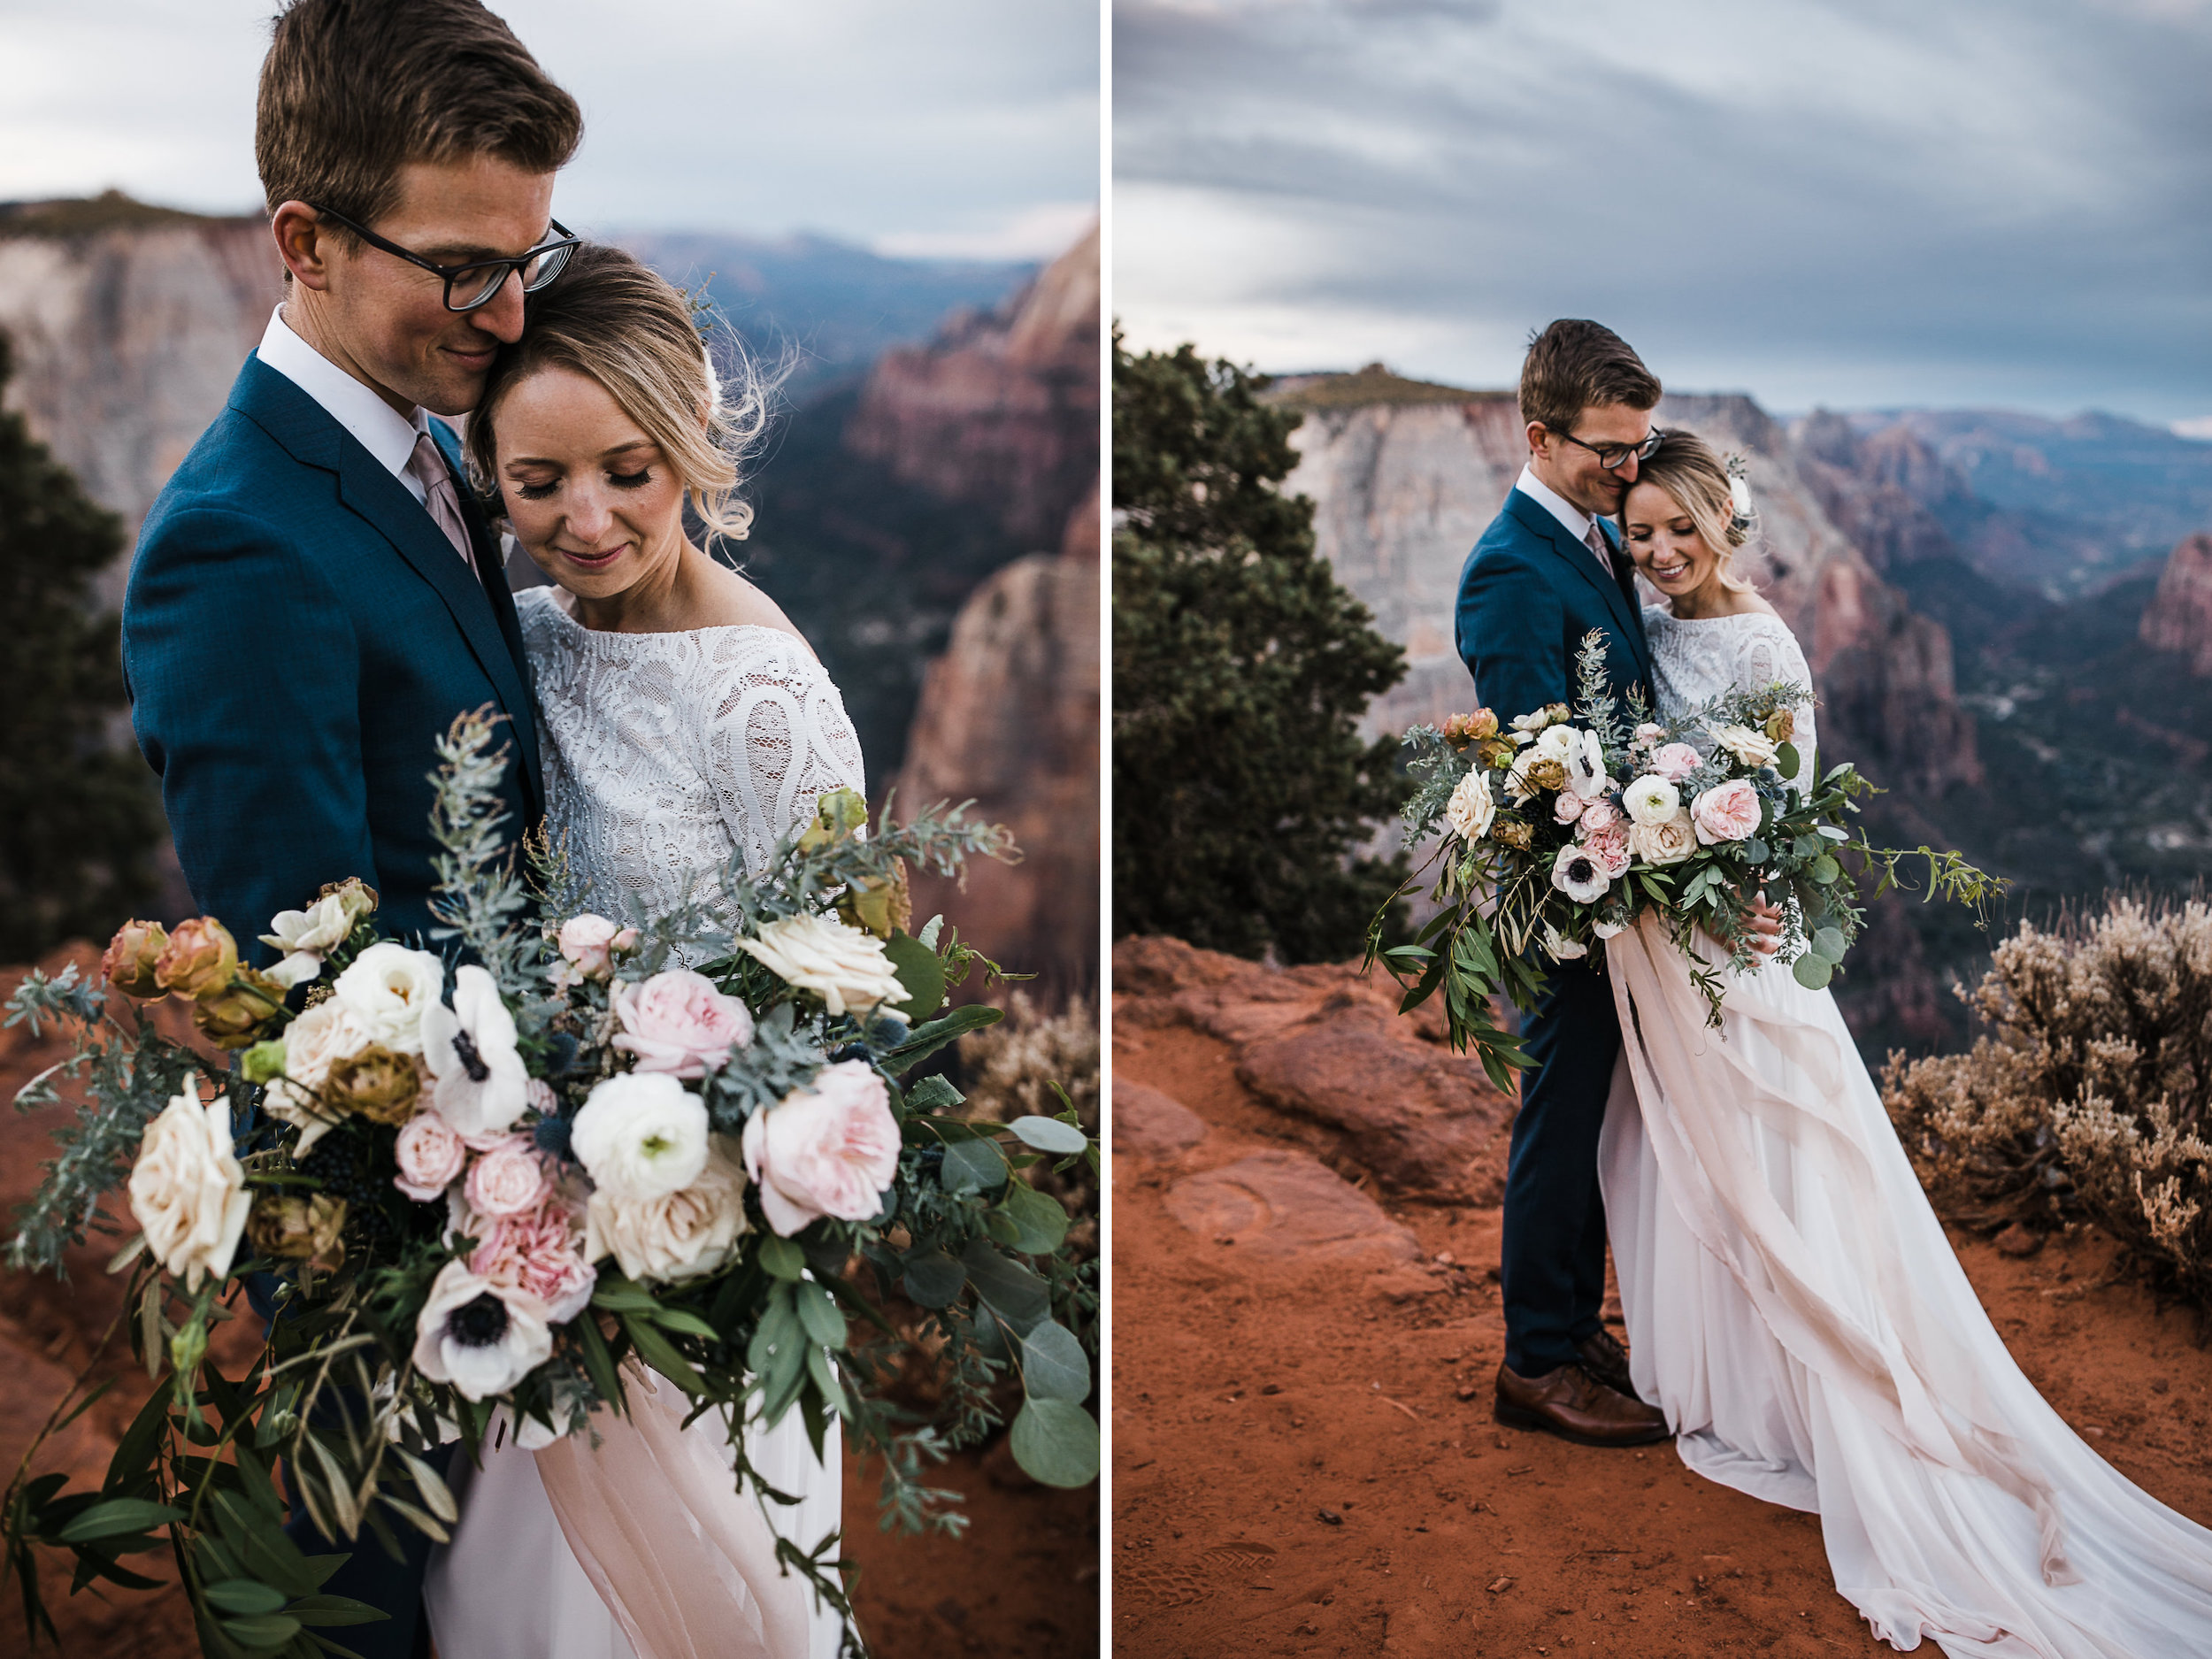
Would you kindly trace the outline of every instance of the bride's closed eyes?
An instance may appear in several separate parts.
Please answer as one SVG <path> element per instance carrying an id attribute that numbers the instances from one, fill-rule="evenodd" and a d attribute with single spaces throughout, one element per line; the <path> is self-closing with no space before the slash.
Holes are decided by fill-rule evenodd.
<path id="1" fill-rule="evenodd" d="M 615 488 L 628 490 L 641 488 L 652 481 L 653 473 L 649 466 L 628 473 L 609 470 L 605 474 L 608 482 Z M 539 481 L 516 480 L 517 493 L 524 499 L 535 501 L 548 498 L 563 480 L 557 476 Z"/>

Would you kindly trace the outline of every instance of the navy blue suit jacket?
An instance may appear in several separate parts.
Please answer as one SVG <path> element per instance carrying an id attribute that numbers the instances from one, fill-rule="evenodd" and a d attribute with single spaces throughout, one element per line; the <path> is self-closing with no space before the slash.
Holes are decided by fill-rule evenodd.
<path id="1" fill-rule="evenodd" d="M 1477 699 L 1505 723 L 1553 703 L 1574 703 L 1577 657 L 1584 637 L 1594 629 L 1604 636 L 1609 681 L 1617 698 L 1640 685 L 1653 701 L 1651 657 L 1629 568 L 1609 521 L 1597 520 L 1613 553 L 1617 577 L 1609 580 L 1587 547 L 1576 541 L 1548 511 L 1517 488 L 1474 547 L 1463 568 L 1455 613 L 1455 645 L 1475 681 Z"/>
<path id="2" fill-rule="evenodd" d="M 309 904 L 323 884 L 357 875 L 380 890 L 381 930 L 405 938 L 430 928 L 434 743 L 457 714 L 488 703 L 511 719 L 506 833 L 516 838 L 543 817 L 537 740 L 522 641 L 495 538 L 462 484 L 457 441 L 441 422 L 431 428 L 456 475 L 484 580 L 480 585 L 407 488 L 294 381 L 250 357 L 222 412 L 164 488 L 145 520 L 125 595 L 122 654 L 139 747 L 157 772 L 180 864 L 197 905 L 228 926 L 250 960 L 273 955 L 253 942 L 278 910 Z"/>

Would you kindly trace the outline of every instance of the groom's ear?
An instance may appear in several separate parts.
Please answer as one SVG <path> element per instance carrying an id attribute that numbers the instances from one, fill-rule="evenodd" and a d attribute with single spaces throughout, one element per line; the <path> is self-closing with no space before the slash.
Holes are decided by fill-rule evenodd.
<path id="1" fill-rule="evenodd" d="M 302 201 L 291 200 L 280 204 L 272 217 L 272 232 L 288 275 L 308 288 L 320 290 L 327 288 L 329 259 L 336 246 L 334 235 L 321 222 L 316 211 Z"/>
<path id="2" fill-rule="evenodd" d="M 1529 450 L 1534 456 L 1548 456 L 1549 430 L 1542 422 L 1532 421 L 1526 424 L 1525 436 Z"/>

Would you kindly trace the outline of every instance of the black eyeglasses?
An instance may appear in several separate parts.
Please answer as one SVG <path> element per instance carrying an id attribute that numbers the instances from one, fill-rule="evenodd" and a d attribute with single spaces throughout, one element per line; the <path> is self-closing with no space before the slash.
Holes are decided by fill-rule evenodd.
<path id="1" fill-rule="evenodd" d="M 558 238 L 534 248 L 522 255 L 477 261 L 457 266 L 441 266 L 334 211 L 308 204 L 317 213 L 342 225 L 373 247 L 439 276 L 444 283 L 444 305 L 449 311 L 465 313 L 489 303 L 503 288 L 510 273 L 519 274 L 524 293 L 541 289 L 557 278 L 580 241 L 557 220 L 549 221 Z"/>
<path id="2" fill-rule="evenodd" d="M 1661 432 L 1654 431 L 1639 445 L 1604 444 L 1594 446 L 1565 432 L 1547 428 L 1565 441 L 1589 450 L 1597 456 L 1601 468 L 1609 471 L 1618 470 L 1632 456 L 1640 462 L 1653 457 L 1662 446 L 1663 437 Z"/>

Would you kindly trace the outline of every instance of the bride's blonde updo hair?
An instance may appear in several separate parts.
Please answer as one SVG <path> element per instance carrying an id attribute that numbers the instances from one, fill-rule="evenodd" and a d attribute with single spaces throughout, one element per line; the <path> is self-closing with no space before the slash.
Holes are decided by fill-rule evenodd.
<path id="1" fill-rule="evenodd" d="M 1638 484 L 1653 484 L 1671 498 L 1690 518 L 1701 538 L 1718 555 L 1718 576 L 1724 587 L 1736 592 L 1754 591 L 1753 584 L 1734 573 L 1734 553 L 1756 535 L 1755 518 L 1738 511 L 1728 468 L 1718 453 L 1693 433 L 1680 428 L 1661 431 L 1661 445 L 1651 457 L 1639 463 Z M 1621 522 L 1625 536 L 1625 512 Z"/>
<path id="2" fill-rule="evenodd" d="M 481 401 L 468 422 L 465 449 L 478 488 L 496 489 L 496 419 L 503 396 L 530 374 L 551 365 L 566 368 L 598 382 L 666 457 L 703 525 L 718 536 L 737 541 L 748 535 L 754 509 L 737 495 L 745 465 L 766 428 L 772 388 L 733 337 L 726 344 L 732 372 L 718 376 L 690 301 L 671 283 L 629 254 L 613 246 L 588 242 L 578 247 L 555 282 L 526 298 L 525 332 L 495 358 Z"/>

